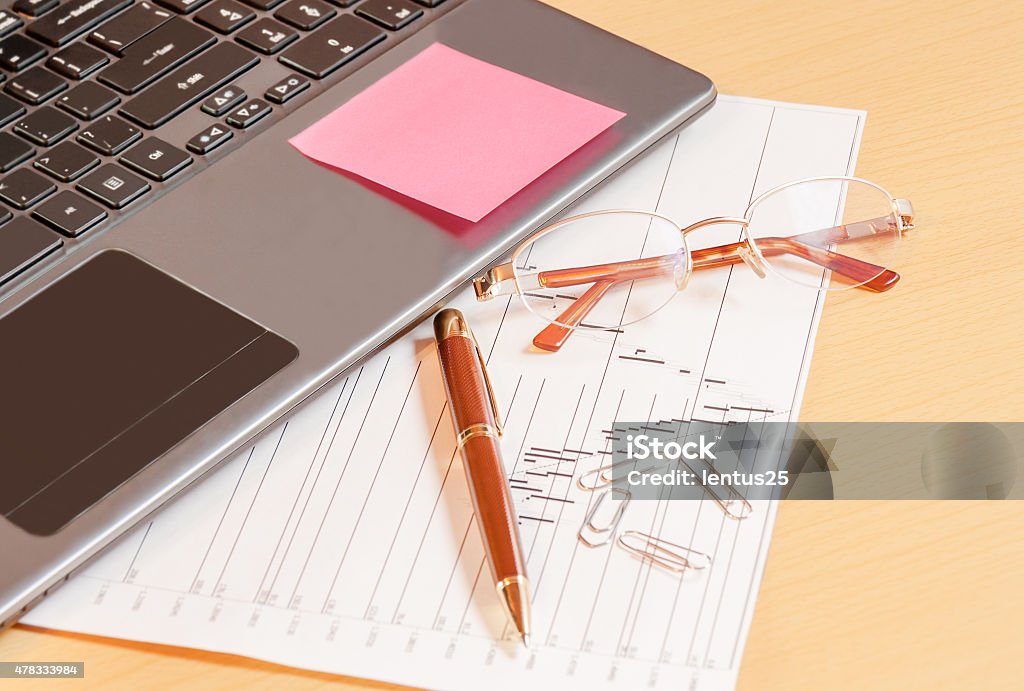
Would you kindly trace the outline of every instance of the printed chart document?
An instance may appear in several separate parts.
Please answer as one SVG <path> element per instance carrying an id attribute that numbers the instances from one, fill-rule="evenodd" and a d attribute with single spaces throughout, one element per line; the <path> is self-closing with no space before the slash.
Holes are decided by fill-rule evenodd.
<path id="1" fill-rule="evenodd" d="M 775 513 L 774 503 L 756 502 L 749 518 L 732 521 L 711 501 L 633 501 L 623 515 L 619 530 L 642 530 L 711 555 L 710 567 L 679 576 L 638 559 L 614 543 L 590 549 L 576 535 L 596 494 L 578 488 L 575 477 L 602 464 L 614 420 L 796 420 L 824 295 L 769 274 L 765 280 L 741 265 L 696 272 L 685 290 L 650 318 L 615 332 L 577 333 L 557 355 L 530 349 L 531 339 L 543 323 L 508 296 L 477 305 L 468 291 L 454 301 L 476 329 L 507 425 L 502 444 L 518 509 L 534 599 L 534 644 L 528 651 L 507 624 L 487 569 L 446 404 L 429 322 L 324 391 L 72 580 L 24 619 L 29 624 L 238 654 L 299 667 L 436 689 L 733 689 L 765 564 Z M 654 209 L 684 224 L 709 216 L 740 216 L 753 196 L 784 182 L 810 176 L 852 174 L 865 113 L 723 97 L 707 115 L 645 156 L 570 211 L 622 208 Z M 695 248 L 735 241 L 738 228 L 719 225 L 691 235 Z"/>

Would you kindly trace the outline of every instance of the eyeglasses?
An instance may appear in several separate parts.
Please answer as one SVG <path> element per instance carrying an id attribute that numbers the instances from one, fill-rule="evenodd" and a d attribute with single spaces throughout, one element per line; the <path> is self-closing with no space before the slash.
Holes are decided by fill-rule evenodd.
<path id="1" fill-rule="evenodd" d="M 694 271 L 744 263 L 763 279 L 771 272 L 797 284 L 821 291 L 859 288 L 873 292 L 887 292 L 901 277 L 889 268 L 896 258 L 903 232 L 913 228 L 913 208 L 908 200 L 895 198 L 878 185 L 857 177 L 814 177 L 785 184 L 761 194 L 750 203 L 742 217 L 712 217 L 684 226 L 656 212 L 623 209 L 595 211 L 562 219 L 533 233 L 514 251 L 509 262 L 496 266 L 473 281 L 478 300 L 487 300 L 511 290 L 528 310 L 550 323 L 532 340 L 536 348 L 558 352 L 574 330 L 611 330 L 632 324 L 657 312 L 685 288 Z M 691 251 L 689 235 L 699 229 L 728 224 L 738 228 L 738 241 Z"/>

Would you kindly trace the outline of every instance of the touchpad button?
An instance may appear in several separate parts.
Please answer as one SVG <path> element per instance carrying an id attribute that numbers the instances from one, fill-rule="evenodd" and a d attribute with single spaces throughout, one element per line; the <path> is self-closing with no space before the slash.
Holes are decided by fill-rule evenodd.
<path id="1" fill-rule="evenodd" d="M 33 534 L 52 534 L 294 359 L 299 351 L 291 343 L 127 252 L 111 249 L 96 256 L 0 320 L 0 515 Z"/>

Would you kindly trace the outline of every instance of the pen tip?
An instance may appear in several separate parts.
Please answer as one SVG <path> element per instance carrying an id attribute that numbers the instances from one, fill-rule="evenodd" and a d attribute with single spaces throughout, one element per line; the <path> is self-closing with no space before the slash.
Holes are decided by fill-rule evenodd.
<path id="1" fill-rule="evenodd" d="M 498 584 L 498 591 L 505 609 L 526 647 L 530 645 L 531 620 L 530 609 L 530 602 L 528 590 L 528 580 L 523 576 L 516 576 L 505 579 Z"/>

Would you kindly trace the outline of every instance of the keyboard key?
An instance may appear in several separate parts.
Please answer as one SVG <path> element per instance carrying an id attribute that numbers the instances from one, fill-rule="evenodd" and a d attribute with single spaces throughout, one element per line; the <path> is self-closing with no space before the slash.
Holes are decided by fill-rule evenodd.
<path id="1" fill-rule="evenodd" d="M 120 97 L 114 92 L 93 81 L 88 81 L 80 84 L 56 101 L 57 106 L 85 120 L 91 120 L 101 115 L 120 102 Z"/>
<path id="2" fill-rule="evenodd" d="M 309 87 L 312 83 L 305 77 L 298 74 L 291 74 L 280 81 L 265 92 L 265 97 L 269 100 L 276 103 L 283 104 L 295 96 Z"/>
<path id="3" fill-rule="evenodd" d="M 223 144 L 233 137 L 233 132 L 226 126 L 218 123 L 213 125 L 194 136 L 186 145 L 188 149 L 198 154 L 206 154 Z"/>
<path id="4" fill-rule="evenodd" d="M 16 12 L 31 17 L 37 17 L 54 8 L 58 5 L 58 0 L 17 0 L 11 8 Z"/>
<path id="5" fill-rule="evenodd" d="M 27 217 L 20 217 L 0 227 L 0 285 L 10 280 L 23 271 L 63 246 L 63 240 L 39 223 Z"/>
<path id="6" fill-rule="evenodd" d="M 193 104 L 204 98 L 220 86 L 258 63 L 259 59 L 244 49 L 231 43 L 220 43 L 187 63 L 159 81 L 121 108 L 121 113 L 148 128 L 156 128 Z"/>
<path id="7" fill-rule="evenodd" d="M 41 146 L 50 146 L 58 142 L 78 128 L 77 122 L 70 116 L 57 110 L 51 106 L 44 106 L 17 121 L 12 129 L 16 132 Z"/>
<path id="8" fill-rule="evenodd" d="M 57 10 L 30 24 L 27 30 L 28 34 L 50 45 L 59 47 L 81 34 L 93 28 L 109 17 L 132 4 L 132 0 L 74 0 L 63 5 Z"/>
<path id="9" fill-rule="evenodd" d="M 188 154 L 160 139 L 155 137 L 151 137 L 144 140 L 124 154 L 120 159 L 123 164 L 157 181 L 165 181 L 192 163 L 192 159 Z"/>
<path id="10" fill-rule="evenodd" d="M 265 101 L 258 98 L 254 98 L 237 108 L 227 116 L 226 121 L 229 125 L 241 129 L 246 129 L 270 113 L 273 108 Z"/>
<path id="11" fill-rule="evenodd" d="M 0 94 L 0 126 L 2 126 L 25 112 L 25 108 L 19 103 L 12 98 L 6 95 Z"/>
<path id="12" fill-rule="evenodd" d="M 340 67 L 378 42 L 385 38 L 384 32 L 365 21 L 351 15 L 344 15 L 332 20 L 290 48 L 279 58 L 281 62 L 317 79 L 322 78 Z"/>
<path id="13" fill-rule="evenodd" d="M 366 0 L 356 11 L 357 15 L 364 17 L 385 28 L 393 30 L 401 29 L 422 15 L 423 10 L 407 0 Z"/>
<path id="14" fill-rule="evenodd" d="M 10 71 L 16 72 L 27 67 L 45 55 L 46 51 L 45 47 L 21 34 L 13 34 L 0 41 L 0 66 Z"/>
<path id="15" fill-rule="evenodd" d="M 244 0 L 244 2 L 258 10 L 268 11 L 278 5 L 284 0 Z"/>
<path id="16" fill-rule="evenodd" d="M 215 117 L 219 117 L 244 100 L 246 96 L 244 92 L 236 84 L 222 88 L 204 101 L 201 107 L 203 111 Z"/>
<path id="17" fill-rule="evenodd" d="M 28 168 L 22 168 L 11 173 L 0 181 L 0 199 L 18 209 L 25 209 L 33 205 L 52 193 L 56 190 L 56 185 L 47 178 Z"/>
<path id="18" fill-rule="evenodd" d="M 416 0 L 416 2 L 427 7 L 437 7 L 447 0 Z"/>
<path id="19" fill-rule="evenodd" d="M 127 47 L 171 19 L 174 15 L 169 11 L 155 6 L 144 0 L 104 24 L 89 35 L 88 41 L 116 55 L 122 55 Z"/>
<path id="20" fill-rule="evenodd" d="M 195 20 L 200 23 L 211 28 L 220 33 L 225 34 L 231 33 L 256 17 L 256 13 L 251 9 L 231 0 L 217 0 L 196 15 Z"/>
<path id="21" fill-rule="evenodd" d="M 299 36 L 296 31 L 272 19 L 264 18 L 244 30 L 235 37 L 237 41 L 253 49 L 266 54 L 273 54 L 280 50 Z"/>
<path id="22" fill-rule="evenodd" d="M 0 132 L 0 172 L 6 172 L 35 153 L 33 147 L 23 140 L 7 132 Z"/>
<path id="23" fill-rule="evenodd" d="M 142 136 L 141 132 L 138 128 L 115 116 L 109 115 L 98 120 L 78 135 L 77 140 L 81 143 L 104 155 L 115 155 Z"/>
<path id="24" fill-rule="evenodd" d="M 79 41 L 70 45 L 50 57 L 46 64 L 50 69 L 67 78 L 78 80 L 85 77 L 109 62 L 109 58 L 98 50 Z"/>
<path id="25" fill-rule="evenodd" d="M 12 218 L 13 218 L 13 213 L 9 210 L 5 208 L 0 207 L 0 225 L 4 224 Z"/>
<path id="26" fill-rule="evenodd" d="M 65 189 L 42 204 L 32 212 L 33 217 L 43 222 L 64 235 L 71 237 L 77 237 L 107 218 L 108 214 L 102 207 L 74 192 Z"/>
<path id="27" fill-rule="evenodd" d="M 106 218 L 108 214 L 103 208 L 73 191 L 65 190 L 46 201 L 33 211 L 33 216 L 42 221 L 64 235 L 71 237 L 76 237 L 82 234 Z"/>
<path id="28" fill-rule="evenodd" d="M 77 188 L 98 199 L 105 204 L 116 209 L 122 208 L 149 190 L 150 186 L 145 180 L 115 164 L 106 164 L 82 179 L 77 186 Z"/>
<path id="29" fill-rule="evenodd" d="M 0 37 L 4 36 L 18 28 L 23 24 L 23 20 L 11 11 L 0 9 Z"/>
<path id="30" fill-rule="evenodd" d="M 99 80 L 127 94 L 134 93 L 215 42 L 214 35 L 184 19 L 174 18 L 131 46 L 120 61 L 109 67 L 98 75 Z"/>
<path id="31" fill-rule="evenodd" d="M 80 145 L 70 141 L 66 141 L 59 144 L 48 151 L 34 162 L 36 168 L 63 182 L 69 182 L 76 179 L 99 164 L 100 160 L 97 156 Z"/>
<path id="32" fill-rule="evenodd" d="M 180 14 L 187 14 L 193 12 L 210 0 L 156 0 L 162 5 Z"/>
<path id="33" fill-rule="evenodd" d="M 297 28 L 304 30 L 310 30 L 320 25 L 335 15 L 337 11 L 329 5 L 319 0 L 291 0 L 287 4 L 281 7 L 273 16 Z"/>
<path id="34" fill-rule="evenodd" d="M 7 83 L 5 90 L 12 95 L 31 105 L 37 105 L 42 103 L 67 88 L 68 84 L 58 76 L 42 67 L 38 66 L 30 69 L 21 74 L 15 76 Z"/>

